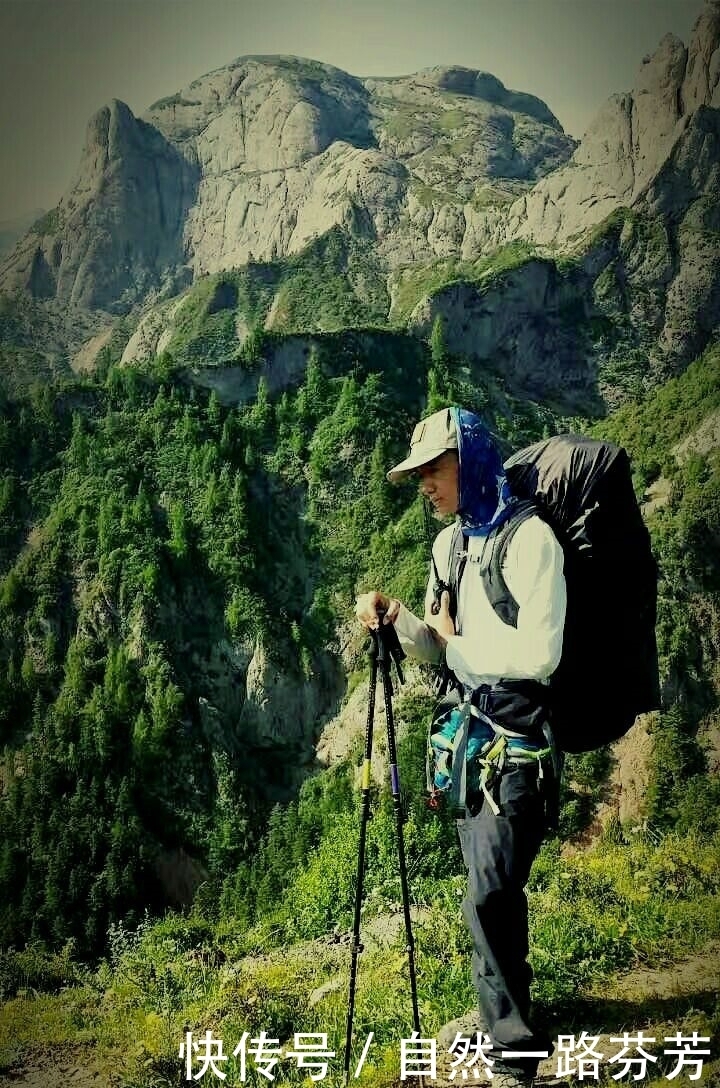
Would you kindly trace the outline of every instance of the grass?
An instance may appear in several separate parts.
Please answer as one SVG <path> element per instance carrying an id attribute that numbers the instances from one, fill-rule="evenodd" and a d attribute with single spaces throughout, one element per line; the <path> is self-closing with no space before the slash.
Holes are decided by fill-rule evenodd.
<path id="1" fill-rule="evenodd" d="M 535 867 L 530 896 L 536 984 L 541 998 L 555 1002 L 570 1001 L 579 988 L 587 988 L 614 971 L 642 964 L 667 964 L 699 950 L 706 941 L 720 937 L 720 872 L 717 865 L 720 847 L 720 836 L 705 842 L 697 838 L 670 835 L 657 846 L 642 841 L 626 846 L 603 845 L 571 859 L 552 858 L 548 852 Z"/>
<path id="2" fill-rule="evenodd" d="M 228 1082 L 238 1081 L 238 1060 L 228 1057 L 245 1032 L 267 1031 L 287 1052 L 296 1033 L 325 1033 L 332 1058 L 330 1083 L 339 1083 L 346 1022 L 349 946 L 331 935 L 263 951 L 258 928 L 254 944 L 228 921 L 222 925 L 171 916 L 156 924 L 145 922 L 135 934 L 116 932 L 110 959 L 95 969 L 80 971 L 74 984 L 58 992 L 17 995 L 0 1007 L 0 1069 L 38 1046 L 90 1047 L 99 1067 L 115 1064 L 128 1086 L 178 1084 L 180 1044 L 188 1030 L 196 1040 L 208 1031 L 224 1041 Z M 602 842 L 585 852 L 566 855 L 556 841 L 545 845 L 533 869 L 529 889 L 534 990 L 554 1035 L 588 1029 L 613 1033 L 652 1025 L 672 1036 L 682 1024 L 687 1032 L 717 1030 L 718 1015 L 709 993 L 644 1004 L 642 991 L 631 994 L 622 981 L 628 970 L 644 966 L 666 967 L 720 939 L 720 838 L 669 834 L 656 843 L 641 833 L 621 844 Z M 434 1037 L 441 1026 L 474 1005 L 469 976 L 469 941 L 459 910 L 465 879 L 458 873 L 421 887 L 420 917 L 415 926 L 419 1006 L 424 1035 Z M 390 1088 L 398 1083 L 399 1042 L 412 1030 L 404 931 L 387 948 L 370 942 L 359 959 L 354 1061 L 370 1031 L 374 1036 L 362 1080 L 372 1088 Z M 284 1060 L 281 1075 L 290 1084 L 305 1083 L 296 1059 Z M 381 895 L 368 903 L 368 910 L 389 910 Z"/>
<path id="3" fill-rule="evenodd" d="M 401 141 L 408 138 L 417 132 L 429 132 L 436 134 L 438 127 L 440 114 L 438 110 L 422 106 L 397 105 L 393 102 L 392 111 L 384 122 L 386 132 L 389 137 L 395 140 Z"/>
<path id="4" fill-rule="evenodd" d="M 660 217 L 647 215 L 624 207 L 619 207 L 614 210 L 604 219 L 590 229 L 573 236 L 570 240 L 570 244 L 557 257 L 558 267 L 572 267 L 580 265 L 584 256 L 606 243 L 619 244 L 619 248 L 625 252 L 631 252 L 643 248 L 648 256 L 662 257 L 669 254 L 669 240 L 667 228 Z"/>
<path id="5" fill-rule="evenodd" d="M 507 206 L 517 199 L 517 195 L 500 189 L 495 188 L 487 184 L 483 184 L 478 187 L 474 191 L 470 201 L 471 205 L 477 210 Z"/>
<path id="6" fill-rule="evenodd" d="M 410 190 L 422 207 L 428 208 L 432 207 L 435 203 L 444 204 L 449 204 L 462 203 L 461 197 L 456 193 L 430 186 L 413 179 L 410 185 Z"/>
<path id="7" fill-rule="evenodd" d="M 60 231 L 63 225 L 63 220 L 59 208 L 55 208 L 48 211 L 34 222 L 30 228 L 32 232 L 40 236 L 56 235 Z"/>
<path id="8" fill-rule="evenodd" d="M 261 324 L 273 298 L 273 279 L 264 268 L 256 273 L 251 265 L 244 269 L 212 274 L 197 281 L 185 294 L 172 319 L 172 336 L 166 348 L 175 361 L 181 364 L 204 363 L 222 364 L 234 361 L 240 349 L 236 328 L 236 313 L 241 312 L 250 327 Z M 236 295 L 236 305 L 232 308 L 215 308 L 216 293 L 226 284 Z"/>
<path id="9" fill-rule="evenodd" d="M 439 119 L 439 127 L 442 132 L 451 132 L 468 122 L 468 112 L 458 108 L 454 108 L 441 112 Z"/>
<path id="10" fill-rule="evenodd" d="M 476 135 L 472 132 L 463 136 L 459 136 L 447 143 L 443 148 L 455 157 L 461 157 L 470 153 L 475 145 L 476 141 Z"/>

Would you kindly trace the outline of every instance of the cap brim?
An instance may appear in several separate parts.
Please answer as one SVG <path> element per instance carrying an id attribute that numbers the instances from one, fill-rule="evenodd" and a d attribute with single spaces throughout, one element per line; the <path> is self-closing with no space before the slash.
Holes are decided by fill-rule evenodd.
<path id="1" fill-rule="evenodd" d="M 387 480 L 392 483 L 396 483 L 406 478 L 422 466 L 435 460 L 443 454 L 448 452 L 449 447 L 444 446 L 439 448 L 431 449 L 426 448 L 418 450 L 396 466 L 387 472 Z"/>

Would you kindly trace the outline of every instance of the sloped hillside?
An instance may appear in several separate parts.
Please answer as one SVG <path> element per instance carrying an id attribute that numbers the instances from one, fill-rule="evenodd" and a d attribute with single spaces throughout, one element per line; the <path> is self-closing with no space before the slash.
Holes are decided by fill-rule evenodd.
<path id="1" fill-rule="evenodd" d="M 380 582 L 413 604 L 422 596 L 427 552 L 422 515 L 412 494 L 386 489 L 383 469 L 399 453 L 410 419 L 428 395 L 470 401 L 463 365 L 435 346 L 435 356 L 425 360 L 427 390 L 412 377 L 418 358 L 378 375 L 369 356 L 350 377 L 332 373 L 333 355 L 318 353 L 298 390 L 271 399 L 263 385 L 252 409 L 228 410 L 166 367 L 112 368 L 106 382 L 74 383 L 57 398 L 5 406 L 5 458 L 12 428 L 32 426 L 32 464 L 16 449 L 14 474 L 34 480 L 27 494 L 10 480 L 4 492 L 3 630 L 3 704 L 13 699 L 13 716 L 4 722 L 2 833 L 3 943 L 16 945 L 0 957 L 0 1070 L 33 1083 L 53 1056 L 74 1078 L 91 1069 L 97 1082 L 170 1086 L 184 1075 L 179 1042 L 211 1034 L 235 1046 L 244 1031 L 267 1031 L 287 1052 L 296 1032 L 326 1032 L 336 1073 L 343 1047 L 357 835 L 356 739 L 323 770 L 312 765 L 297 733 L 299 688 L 316 727 L 343 699 L 331 678 L 347 675 L 347 703 L 335 725 L 345 732 L 368 694 L 362 643 L 349 617 L 353 589 Z M 640 822 L 609 821 L 594 848 L 568 847 L 603 794 L 608 752 L 570 761 L 559 838 L 544 845 L 529 882 L 534 993 L 552 1035 L 591 1031 L 607 1064 L 611 1036 L 633 1028 L 655 1039 L 657 1085 L 675 1066 L 661 1046 L 677 1030 L 715 1037 L 720 1009 L 707 969 L 718 943 L 718 777 L 708 774 L 718 722 L 719 462 L 714 447 L 677 460 L 676 438 L 712 419 L 718 407 L 718 351 L 715 347 L 645 403 L 627 407 L 599 426 L 633 451 L 639 494 L 663 472 L 671 483 L 670 502 L 649 519 L 661 570 L 659 635 L 665 706 L 652 728 L 649 788 Z M 433 698 L 416 675 L 395 697 L 424 1032 L 441 1039 L 441 1026 L 472 1006 L 468 941 L 458 907 L 464 883 L 453 822 L 431 815 L 422 800 L 425 721 Z M 408 1003 L 391 798 L 378 786 L 370 829 L 356 1028 L 360 1041 L 375 1033 L 365 1077 L 376 1088 L 399 1085 L 399 1040 L 408 1036 Z M 500 402 L 496 389 L 474 391 L 513 444 L 528 440 L 553 425 L 548 410 Z M 192 907 L 154 921 L 140 914 L 172 903 L 162 872 L 187 873 L 190 859 L 198 866 Z M 683 967 L 692 981 L 661 989 L 660 972 Z M 281 1073 L 293 1085 L 303 1074 L 284 1056 Z M 120 456 L 116 436 L 133 435 L 130 456 Z M 717 1074 L 715 1057 L 706 1061 L 706 1083 Z M 343 665 L 323 674 L 322 655 Z M 239 1075 L 226 1045 L 228 1074 Z"/>

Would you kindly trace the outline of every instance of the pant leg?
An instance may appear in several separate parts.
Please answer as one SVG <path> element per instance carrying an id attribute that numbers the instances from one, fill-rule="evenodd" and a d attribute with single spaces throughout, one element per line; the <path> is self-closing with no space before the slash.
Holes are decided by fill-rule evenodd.
<path id="1" fill-rule="evenodd" d="M 501 1050 L 529 1051 L 549 1049 L 549 1040 L 537 1035 L 528 1024 L 532 972 L 528 962 L 528 911 L 524 887 L 545 831 L 545 805 L 539 788 L 536 765 L 521 765 L 507 768 L 500 780 L 498 796 L 501 812 L 497 817 L 486 803 L 482 805 L 477 815 L 458 821 L 460 843 L 468 873 L 467 894 L 463 904 L 463 912 L 473 940 L 473 978 L 481 1011 L 493 1043 L 491 1057 L 501 1061 Z M 531 1059 L 526 1062 L 518 1061 L 525 1071 L 534 1073 L 538 1062 Z"/>

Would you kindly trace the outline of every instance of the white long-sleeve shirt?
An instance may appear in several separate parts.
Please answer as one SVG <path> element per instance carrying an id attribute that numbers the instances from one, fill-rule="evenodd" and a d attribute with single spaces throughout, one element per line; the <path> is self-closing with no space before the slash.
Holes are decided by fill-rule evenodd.
<path id="1" fill-rule="evenodd" d="M 460 586 L 456 626 L 459 633 L 447 639 L 446 662 L 462 684 L 469 689 L 507 679 L 531 679 L 546 683 L 560 661 L 566 605 L 566 590 L 562 549 L 551 529 L 538 517 L 533 516 L 521 523 L 509 543 L 502 567 L 503 577 L 518 606 L 517 627 L 507 625 L 497 616 L 486 595 L 478 565 L 485 539 L 471 536 L 468 541 L 467 559 Z M 402 646 L 409 655 L 428 662 L 439 662 L 441 655 L 439 647 L 427 625 L 402 605 L 395 625 Z M 454 526 L 450 525 L 440 532 L 433 545 L 433 555 L 440 579 L 447 581 Z M 429 616 L 435 578 L 432 566 L 425 601 L 425 615 Z"/>

